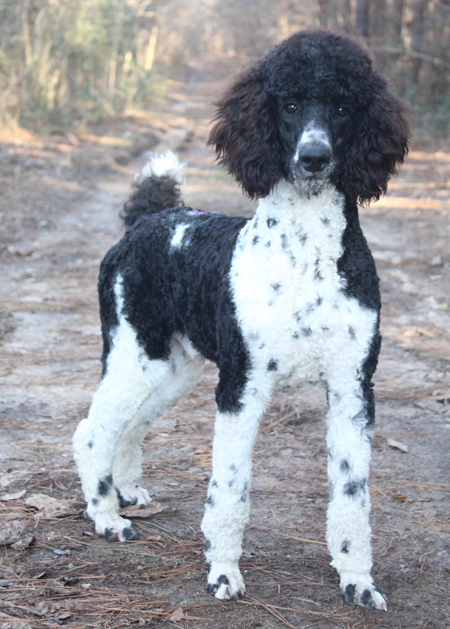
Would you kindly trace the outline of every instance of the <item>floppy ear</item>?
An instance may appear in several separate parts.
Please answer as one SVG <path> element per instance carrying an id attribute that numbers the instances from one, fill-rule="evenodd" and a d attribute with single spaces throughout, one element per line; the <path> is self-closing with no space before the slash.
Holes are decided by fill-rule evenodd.
<path id="1" fill-rule="evenodd" d="M 356 113 L 353 124 L 349 125 L 349 134 L 342 146 L 340 184 L 344 191 L 352 198 L 362 203 L 378 199 L 386 192 L 388 182 L 391 176 L 397 173 L 397 166 L 403 162 L 408 150 L 409 129 L 405 114 L 405 108 L 399 100 L 387 92 L 384 82 L 382 78 L 372 100 L 367 106 Z"/>
<path id="2" fill-rule="evenodd" d="M 214 126 L 209 137 L 208 144 L 214 147 L 220 164 L 224 165 L 251 198 L 267 196 L 282 176 L 281 143 L 278 130 L 276 103 L 274 97 L 269 94 L 263 66 L 259 65 L 244 73 L 226 93 L 219 102 Z"/>

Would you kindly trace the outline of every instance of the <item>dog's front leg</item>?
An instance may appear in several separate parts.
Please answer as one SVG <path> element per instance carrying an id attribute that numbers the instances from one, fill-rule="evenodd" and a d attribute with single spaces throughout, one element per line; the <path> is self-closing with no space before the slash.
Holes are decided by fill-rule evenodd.
<path id="1" fill-rule="evenodd" d="M 385 600 L 374 584 L 370 573 L 372 565 L 371 542 L 371 530 L 369 522 L 370 504 L 368 481 L 371 444 L 373 429 L 373 401 L 371 387 L 361 387 L 361 382 L 341 374 L 341 378 L 329 383 L 328 393 L 330 408 L 328 416 L 328 473 L 331 497 L 327 519 L 327 540 L 329 549 L 333 559 L 332 564 L 338 571 L 345 602 L 373 609 L 387 609 Z"/>
<path id="2" fill-rule="evenodd" d="M 230 413 L 218 412 L 216 417 L 213 450 L 212 474 L 201 528 L 205 536 L 205 554 L 209 567 L 207 593 L 215 593 L 216 598 L 234 600 L 241 597 L 246 589 L 238 565 L 242 550 L 242 539 L 245 526 L 248 522 L 250 513 L 249 494 L 251 481 L 252 453 L 260 417 L 265 409 L 255 387 L 250 386 L 246 389 L 251 392 L 245 396 L 240 412 Z"/>

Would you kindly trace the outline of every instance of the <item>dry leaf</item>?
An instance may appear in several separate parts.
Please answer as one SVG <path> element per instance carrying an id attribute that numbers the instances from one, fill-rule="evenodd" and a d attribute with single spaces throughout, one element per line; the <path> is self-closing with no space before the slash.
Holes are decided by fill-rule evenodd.
<path id="1" fill-rule="evenodd" d="M 163 511 L 166 507 L 160 503 L 156 502 L 152 502 L 147 505 L 133 505 L 120 510 L 120 515 L 125 516 L 131 518 L 136 518 L 143 519 L 148 518 L 154 515 Z"/>
<path id="2" fill-rule="evenodd" d="M 6 494 L 1 497 L 0 500 L 5 501 L 16 500 L 21 498 L 26 494 L 26 490 L 22 490 L 22 491 L 11 494 Z"/>
<path id="3" fill-rule="evenodd" d="M 71 501 L 59 500 L 44 494 L 34 494 L 25 501 L 25 505 L 31 507 L 35 507 L 43 517 L 50 518 L 54 518 L 77 514 L 80 509 L 75 508 Z"/>
<path id="4" fill-rule="evenodd" d="M 28 525 L 27 520 L 10 520 L 12 521 L 0 522 L 0 544 L 9 545 L 18 542 L 21 538 Z"/>
<path id="5" fill-rule="evenodd" d="M 449 405 L 450 403 L 450 388 L 449 388 L 445 390 L 437 390 L 433 391 L 433 396 L 435 396 L 436 401 L 442 404 L 443 405 Z"/>
<path id="6" fill-rule="evenodd" d="M 0 476 L 0 488 L 5 488 L 23 477 L 24 472 L 18 470 L 14 470 L 16 471 L 1 473 Z"/>
<path id="7" fill-rule="evenodd" d="M 34 507 L 40 510 L 46 509 L 49 505 L 57 502 L 57 499 L 44 494 L 33 494 L 26 500 L 25 504 L 28 506 Z"/>
<path id="8" fill-rule="evenodd" d="M 29 547 L 31 544 L 35 539 L 36 538 L 32 536 L 28 536 L 21 539 L 13 544 L 11 544 L 11 548 L 17 551 L 21 551 Z"/>
<path id="9" fill-rule="evenodd" d="M 179 608 L 178 608 L 170 615 L 169 620 L 172 622 L 176 622 L 182 620 L 184 617 L 183 611 L 181 607 Z"/>
<path id="10" fill-rule="evenodd" d="M 389 438 L 387 440 L 388 447 L 389 446 L 393 448 L 398 449 L 402 451 L 407 453 L 408 451 L 408 446 L 396 440 Z"/>

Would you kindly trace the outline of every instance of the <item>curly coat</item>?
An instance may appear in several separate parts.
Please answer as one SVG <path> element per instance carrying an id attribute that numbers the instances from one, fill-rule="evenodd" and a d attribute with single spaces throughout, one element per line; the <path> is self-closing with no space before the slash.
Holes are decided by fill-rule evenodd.
<path id="1" fill-rule="evenodd" d="M 385 598 L 372 582 L 368 478 L 375 409 L 372 380 L 380 347 L 380 293 L 375 264 L 360 226 L 357 205 L 380 197 L 407 152 L 408 129 L 402 104 L 387 91 L 385 82 L 373 68 L 367 53 L 352 41 L 332 33 L 315 31 L 294 34 L 236 80 L 221 99 L 209 141 L 221 161 L 250 197 L 260 198 L 256 214 L 251 220 L 180 207 L 180 165 L 172 153 L 154 157 L 145 168 L 123 213 L 128 232 L 107 254 L 100 268 L 99 292 L 103 340 L 103 377 L 87 418 L 81 421 L 74 437 L 74 452 L 88 506 L 87 513 L 95 521 L 96 531 L 110 540 L 126 541 L 137 536 L 129 521 L 117 514 L 118 506 L 147 503 L 151 497 L 139 484 L 141 473 L 141 442 L 152 420 L 163 413 L 199 381 L 205 357 L 219 366 L 212 473 L 202 522 L 209 573 L 207 591 L 222 599 L 238 599 L 246 591 L 239 566 L 244 528 L 249 519 L 252 451 L 260 419 L 274 390 L 293 391 L 307 383 L 321 383 L 326 389 L 329 406 L 327 442 L 330 497 L 327 518 L 327 542 L 346 603 L 386 610 Z"/>

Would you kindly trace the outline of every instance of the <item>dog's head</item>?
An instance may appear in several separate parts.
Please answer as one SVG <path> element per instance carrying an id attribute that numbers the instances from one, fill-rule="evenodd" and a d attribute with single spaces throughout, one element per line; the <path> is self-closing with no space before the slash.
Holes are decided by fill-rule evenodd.
<path id="1" fill-rule="evenodd" d="M 385 80 L 372 69 L 371 60 L 361 47 L 349 39 L 323 31 L 298 32 L 278 46 L 263 60 L 242 74 L 219 102 L 215 123 L 208 141 L 215 149 L 220 161 L 237 180 L 250 197 L 266 197 L 281 178 L 291 181 L 300 193 L 316 193 L 331 182 L 351 198 L 363 202 L 379 198 L 386 190 L 388 181 L 407 153 L 408 128 L 402 103 L 387 91 Z"/>

